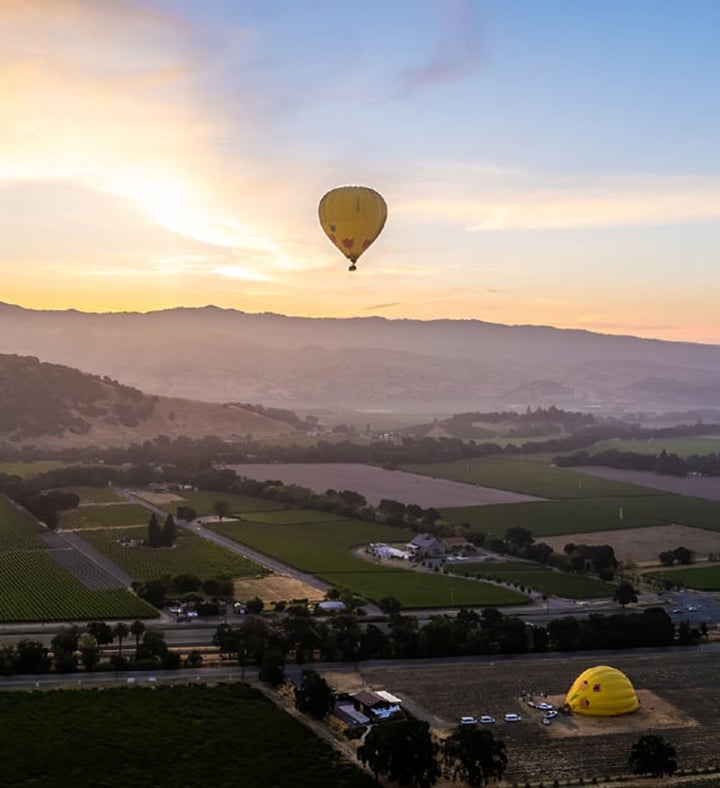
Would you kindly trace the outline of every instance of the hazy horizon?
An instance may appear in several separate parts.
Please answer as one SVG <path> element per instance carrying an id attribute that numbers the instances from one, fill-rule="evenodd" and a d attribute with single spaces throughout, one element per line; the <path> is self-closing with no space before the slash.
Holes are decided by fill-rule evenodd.
<path id="1" fill-rule="evenodd" d="M 33 309 L 76 309 L 95 313 L 207 306 L 299 316 L 477 320 L 508 325 L 539 325 L 660 339 L 720 344 L 720 273 L 714 257 L 720 241 L 720 161 L 717 148 L 719 62 L 714 33 L 720 20 L 720 6 L 708 0 L 683 3 L 547 0 L 400 0 L 389 5 L 369 0 L 360 8 L 321 0 L 315 3 L 141 0 L 132 3 L 59 0 L 50 4 L 0 3 L 3 124 L 0 128 L 0 300 Z M 390 208 L 386 228 L 352 275 L 317 223 L 317 203 L 325 191 L 348 182 L 371 186 L 384 195 Z"/>

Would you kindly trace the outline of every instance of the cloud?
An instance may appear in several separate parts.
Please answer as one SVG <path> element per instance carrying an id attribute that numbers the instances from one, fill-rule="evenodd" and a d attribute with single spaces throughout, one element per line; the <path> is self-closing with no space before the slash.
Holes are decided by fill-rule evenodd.
<path id="1" fill-rule="evenodd" d="M 404 184 L 395 196 L 392 214 L 417 224 L 445 224 L 459 227 L 468 232 L 490 232 L 520 230 L 557 230 L 579 228 L 600 228 L 620 226 L 651 226 L 683 223 L 714 222 L 720 220 L 720 177 L 689 175 L 563 176 L 512 169 L 504 170 L 486 164 L 439 162 L 425 171 L 422 181 Z"/>
<path id="2" fill-rule="evenodd" d="M 391 302 L 385 303 L 377 304 L 366 307 L 366 311 L 370 311 L 375 310 L 393 308 L 391 307 L 401 306 L 403 302 Z"/>
<path id="3" fill-rule="evenodd" d="M 485 57 L 480 41 L 479 26 L 474 5 L 470 0 L 442 0 L 439 4 L 440 16 L 436 26 L 438 32 L 433 52 L 426 62 L 405 70 L 400 79 L 400 85 L 392 98 L 405 98 L 429 86 L 451 83 L 464 78 L 482 66 L 485 61 Z"/>

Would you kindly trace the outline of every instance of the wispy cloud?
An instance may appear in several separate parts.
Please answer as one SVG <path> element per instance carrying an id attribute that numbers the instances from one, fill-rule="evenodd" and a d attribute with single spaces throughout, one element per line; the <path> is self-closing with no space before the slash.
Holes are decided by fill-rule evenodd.
<path id="1" fill-rule="evenodd" d="M 512 230 L 551 230 L 624 226 L 645 226 L 714 221 L 720 220 L 720 178 L 711 176 L 649 175 L 559 177 L 552 174 L 507 170 L 469 163 L 462 165 L 438 166 L 436 177 L 428 170 L 423 181 L 405 185 L 394 206 L 394 214 L 413 222 L 455 225 L 469 232 L 488 232 Z"/>
<path id="2" fill-rule="evenodd" d="M 392 98 L 405 98 L 427 87 L 457 81 L 476 71 L 485 61 L 485 54 L 481 45 L 477 4 L 468 0 L 441 0 L 438 4 L 439 16 L 437 27 L 437 37 L 432 51 L 425 62 L 406 69 L 400 78 L 398 87 Z"/>
<path id="3" fill-rule="evenodd" d="M 366 307 L 366 311 L 378 310 L 383 309 L 388 309 L 394 307 L 401 306 L 403 302 L 391 302 L 387 303 L 376 304 Z"/>

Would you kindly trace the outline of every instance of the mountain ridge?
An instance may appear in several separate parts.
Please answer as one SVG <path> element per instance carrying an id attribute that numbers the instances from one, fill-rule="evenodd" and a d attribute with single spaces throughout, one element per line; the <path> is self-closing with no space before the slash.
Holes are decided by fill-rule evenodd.
<path id="1" fill-rule="evenodd" d="M 359 409 L 377 407 L 448 413 L 477 408 L 548 406 L 618 410 L 707 408 L 720 405 L 720 345 L 669 341 L 545 326 L 507 325 L 467 319 L 414 320 L 378 317 L 326 318 L 297 317 L 271 313 L 251 313 L 209 305 L 142 312 L 80 312 L 76 310 L 36 310 L 0 303 L 0 352 L 25 354 L 117 379 L 151 393 L 211 401 L 247 401 L 292 408 L 342 407 Z"/>

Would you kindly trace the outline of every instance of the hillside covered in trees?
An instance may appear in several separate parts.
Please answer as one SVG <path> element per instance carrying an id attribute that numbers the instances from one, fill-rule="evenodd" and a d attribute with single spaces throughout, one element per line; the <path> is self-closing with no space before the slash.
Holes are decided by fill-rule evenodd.
<path id="1" fill-rule="evenodd" d="M 149 395 L 104 376 L 90 375 L 68 367 L 43 362 L 32 356 L 0 355 L 0 444 L 23 444 L 54 448 L 66 446 L 98 445 L 102 446 L 125 445 L 159 435 L 201 437 L 210 434 L 221 434 L 235 439 L 277 437 L 293 434 L 297 429 L 297 416 L 292 424 L 283 419 L 280 412 L 269 413 L 235 404 L 220 404 Z"/>

